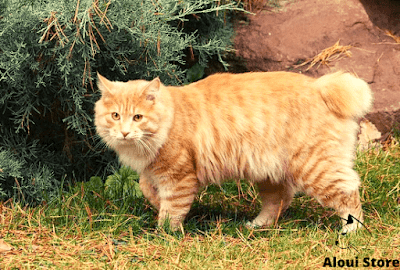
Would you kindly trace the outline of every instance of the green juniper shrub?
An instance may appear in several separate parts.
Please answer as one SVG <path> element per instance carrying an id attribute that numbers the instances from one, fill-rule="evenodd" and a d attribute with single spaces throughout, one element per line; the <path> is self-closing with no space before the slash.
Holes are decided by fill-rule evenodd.
<path id="1" fill-rule="evenodd" d="M 80 181 L 87 180 L 93 175 L 105 176 L 118 167 L 115 155 L 109 151 L 96 135 L 93 123 L 93 106 L 99 95 L 96 86 L 96 71 L 112 80 L 149 79 L 159 76 L 165 84 L 179 84 L 186 83 L 187 60 L 192 58 L 204 68 L 211 56 L 222 60 L 223 54 L 231 50 L 231 38 L 233 31 L 228 19 L 228 11 L 237 9 L 233 1 L 193 0 L 180 1 L 98 0 L 62 1 L 56 0 L 2 0 L 0 6 L 0 149 L 7 157 L 0 160 L 0 197 L 4 199 L 20 194 L 25 203 L 37 203 L 47 199 L 61 183 L 61 179 Z M 21 164 L 11 169 L 7 162 Z"/>

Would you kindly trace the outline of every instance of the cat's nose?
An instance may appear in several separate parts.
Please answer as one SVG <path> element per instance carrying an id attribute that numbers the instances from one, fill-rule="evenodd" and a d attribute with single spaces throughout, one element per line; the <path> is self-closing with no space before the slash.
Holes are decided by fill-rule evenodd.
<path id="1" fill-rule="evenodd" d="M 127 132 L 121 131 L 122 134 L 124 138 L 131 132 Z"/>

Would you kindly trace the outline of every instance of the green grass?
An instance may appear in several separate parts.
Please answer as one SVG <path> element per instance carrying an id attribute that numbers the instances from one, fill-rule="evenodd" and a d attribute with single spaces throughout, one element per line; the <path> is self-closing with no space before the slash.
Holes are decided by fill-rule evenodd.
<path id="1" fill-rule="evenodd" d="M 393 145 L 385 150 L 370 150 L 358 154 L 355 168 L 360 174 L 363 184 L 361 190 L 366 228 L 350 235 L 339 236 L 340 220 L 331 209 L 324 209 L 312 198 L 298 195 L 290 207 L 273 227 L 252 230 L 245 227 L 245 222 L 255 217 L 260 209 L 260 203 L 255 188 L 242 180 L 238 188 L 235 182 L 229 182 L 221 186 L 209 186 L 200 193 L 183 227 L 184 232 L 168 232 L 156 227 L 157 214 L 141 196 L 122 191 L 121 195 L 124 199 L 119 198 L 95 179 L 91 183 L 77 184 L 52 201 L 34 208 L 22 207 L 17 203 L 11 201 L 0 203 L 0 269 L 208 269 L 321 269 L 326 258 L 358 259 L 361 266 L 363 258 L 388 259 L 400 259 L 400 146 Z"/>

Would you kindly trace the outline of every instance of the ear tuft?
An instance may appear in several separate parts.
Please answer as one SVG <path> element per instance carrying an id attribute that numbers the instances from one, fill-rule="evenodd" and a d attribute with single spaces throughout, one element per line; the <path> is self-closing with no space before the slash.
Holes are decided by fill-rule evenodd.
<path id="1" fill-rule="evenodd" d="M 144 92 L 145 96 L 146 94 L 146 100 L 153 101 L 156 99 L 158 94 L 160 90 L 161 84 L 159 77 L 158 77 L 154 79 L 145 87 Z"/>
<path id="2" fill-rule="evenodd" d="M 98 87 L 102 94 L 102 95 L 111 94 L 112 94 L 111 87 L 112 89 L 112 82 L 108 80 L 97 72 L 97 76 L 98 78 L 97 83 Z"/>

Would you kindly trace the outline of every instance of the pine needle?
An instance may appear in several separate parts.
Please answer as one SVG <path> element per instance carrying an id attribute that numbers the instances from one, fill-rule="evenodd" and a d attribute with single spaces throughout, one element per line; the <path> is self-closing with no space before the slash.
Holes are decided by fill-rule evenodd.
<path id="1" fill-rule="evenodd" d="M 396 36 L 393 32 L 389 30 L 385 30 L 385 34 L 395 40 L 396 43 L 400 44 L 400 36 Z"/>

